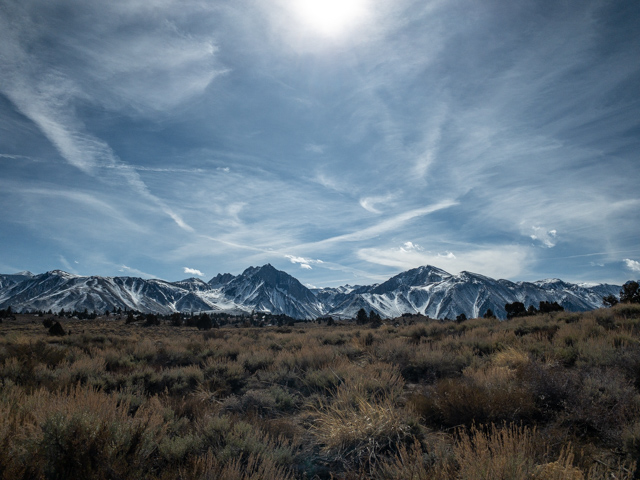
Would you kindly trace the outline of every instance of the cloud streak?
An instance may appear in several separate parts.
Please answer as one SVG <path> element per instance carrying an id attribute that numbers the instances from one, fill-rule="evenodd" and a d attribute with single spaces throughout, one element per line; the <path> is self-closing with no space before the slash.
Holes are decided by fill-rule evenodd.
<path id="1" fill-rule="evenodd" d="M 457 205 L 456 201 L 447 200 L 425 207 L 413 209 L 399 214 L 382 221 L 372 226 L 353 232 L 325 239 L 315 243 L 316 246 L 324 246 L 336 243 L 363 241 L 397 229 L 413 219 L 425 216 L 444 209 Z"/>
<path id="2" fill-rule="evenodd" d="M 100 101 L 108 108 L 123 109 L 135 104 L 136 112 L 170 108 L 203 91 L 210 82 L 223 71 L 216 70 L 210 63 L 203 67 L 203 60 L 213 57 L 217 50 L 209 40 L 200 45 L 170 29 L 156 33 L 170 40 L 166 42 L 147 36 L 138 39 L 115 37 L 116 41 L 105 43 L 89 42 L 74 52 L 79 63 L 51 68 L 44 57 L 27 53 L 28 46 L 24 45 L 24 33 L 30 29 L 37 31 L 39 26 L 28 24 L 29 3 L 23 8 L 8 4 L 9 18 L 13 17 L 14 23 L 0 21 L 0 25 L 6 32 L 0 52 L 5 60 L 0 84 L 0 88 L 20 112 L 33 121 L 67 162 L 91 177 L 115 184 L 124 182 L 143 199 L 154 204 L 184 230 L 193 233 L 193 228 L 172 208 L 156 195 L 152 194 L 134 167 L 125 164 L 105 141 L 88 132 L 76 113 L 76 105 L 84 100 Z M 113 35 L 123 20 L 133 23 L 139 22 L 147 9 L 136 6 L 121 9 L 115 3 L 110 10 L 98 12 L 92 3 L 88 2 L 78 8 L 89 16 L 98 14 L 102 17 L 100 25 L 114 30 L 103 35 Z M 91 75 L 115 80 L 101 85 L 110 87 L 101 96 L 96 96 Z M 78 36 L 95 34 L 83 24 Z M 150 84 L 148 75 L 160 80 Z M 179 77 L 173 78 L 174 71 L 183 71 Z M 108 171 L 114 169 L 118 172 L 115 178 Z M 59 38 L 60 46 L 64 45 L 65 38 Z M 32 9 L 41 2 L 33 2 Z"/>

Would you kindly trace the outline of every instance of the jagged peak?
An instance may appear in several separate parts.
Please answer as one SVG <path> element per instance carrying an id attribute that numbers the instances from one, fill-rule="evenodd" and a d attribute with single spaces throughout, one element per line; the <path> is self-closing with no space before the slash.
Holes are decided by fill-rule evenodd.
<path id="1" fill-rule="evenodd" d="M 548 286 L 563 286 L 570 285 L 570 284 L 560 279 L 556 278 L 551 278 L 547 279 L 539 280 L 531 283 L 533 283 L 533 284 L 541 287 Z"/>
<path id="2" fill-rule="evenodd" d="M 247 268 L 242 272 L 241 276 L 247 276 L 254 275 L 259 272 L 263 270 L 269 270 L 269 268 L 276 270 L 270 265 L 272 264 L 266 264 L 262 266 L 251 266 Z"/>
<path id="3" fill-rule="evenodd" d="M 206 282 L 200 278 L 196 277 L 190 277 L 185 279 L 184 279 L 177 282 L 175 283 L 199 283 L 206 284 Z"/>
<path id="4" fill-rule="evenodd" d="M 480 274 L 472 272 L 466 271 L 461 271 L 456 277 L 464 279 L 478 279 L 487 282 L 495 282 L 496 280 L 490 277 Z"/>
<path id="5" fill-rule="evenodd" d="M 432 265 L 424 265 L 408 271 L 417 270 L 424 271 L 426 270 L 441 273 L 441 274 L 452 275 L 440 268 Z"/>
<path id="6" fill-rule="evenodd" d="M 268 263 L 260 267 L 255 267 L 255 271 L 258 272 L 272 272 L 287 273 L 273 267 L 270 263 Z"/>
<path id="7" fill-rule="evenodd" d="M 230 273 L 218 273 L 217 275 L 207 282 L 205 282 L 212 286 L 219 285 L 223 285 L 228 283 L 234 279 L 236 278 L 236 276 Z"/>
<path id="8" fill-rule="evenodd" d="M 370 287 L 372 293 L 381 293 L 390 289 L 394 289 L 400 286 L 408 286 L 406 287 L 420 286 L 447 278 L 453 277 L 451 274 L 437 267 L 429 265 L 425 265 L 408 270 L 400 273 L 379 285 Z"/>
<path id="9" fill-rule="evenodd" d="M 279 270 L 274 267 L 269 263 L 262 266 L 248 267 L 241 275 L 241 277 L 251 277 L 258 276 L 259 278 L 266 279 L 267 276 L 271 278 L 274 276 L 282 278 L 289 278 L 293 279 L 297 281 L 295 278 L 285 271 Z"/>
<path id="10" fill-rule="evenodd" d="M 25 270 L 26 271 L 21 271 L 10 275 L 17 276 L 22 276 L 31 277 L 35 277 L 35 273 L 34 275 L 32 272 Z"/>
<path id="11" fill-rule="evenodd" d="M 76 278 L 80 277 L 80 275 L 72 274 L 65 271 L 58 269 L 57 269 L 46 272 L 46 275 L 53 276 L 57 276 L 65 278 Z"/>

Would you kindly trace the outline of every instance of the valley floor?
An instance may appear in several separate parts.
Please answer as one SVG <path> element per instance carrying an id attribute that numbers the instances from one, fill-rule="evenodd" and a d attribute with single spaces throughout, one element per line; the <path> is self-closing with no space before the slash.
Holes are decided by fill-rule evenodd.
<path id="1" fill-rule="evenodd" d="M 634 462 L 640 458 L 640 305 L 619 305 L 613 308 L 578 314 L 562 312 L 510 320 L 472 319 L 457 323 L 404 317 L 375 328 L 345 324 L 329 326 L 307 323 L 286 327 L 197 329 L 164 325 L 125 324 L 125 319 L 60 320 L 66 334 L 52 337 L 42 323 L 45 318 L 25 314 L 3 320 L 0 327 L 0 478 L 7 479 L 401 479 L 639 479 Z"/>

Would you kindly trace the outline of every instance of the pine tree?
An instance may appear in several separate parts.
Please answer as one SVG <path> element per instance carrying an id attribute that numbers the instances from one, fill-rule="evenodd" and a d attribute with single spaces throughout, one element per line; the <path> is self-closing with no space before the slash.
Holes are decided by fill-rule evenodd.
<path id="1" fill-rule="evenodd" d="M 629 281 L 624 284 L 620 292 L 620 303 L 640 303 L 640 284 L 635 281 Z"/>
<path id="2" fill-rule="evenodd" d="M 603 305 L 606 307 L 612 307 L 619 303 L 619 302 L 618 298 L 614 295 L 613 294 L 603 297 Z"/>
<path id="3" fill-rule="evenodd" d="M 364 308 L 362 308 L 357 312 L 356 319 L 356 323 L 360 325 L 363 325 L 367 323 L 368 319 L 368 317 L 366 312 Z"/>

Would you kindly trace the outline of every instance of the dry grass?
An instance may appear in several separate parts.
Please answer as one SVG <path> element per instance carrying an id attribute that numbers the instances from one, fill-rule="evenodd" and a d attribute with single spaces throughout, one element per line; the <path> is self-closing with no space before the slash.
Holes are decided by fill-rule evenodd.
<path id="1" fill-rule="evenodd" d="M 347 468 L 356 466 L 367 469 L 370 473 L 375 468 L 381 455 L 385 455 L 395 451 L 411 435 L 411 416 L 396 406 L 390 397 L 372 395 L 357 386 L 345 384 L 340 387 L 331 398 L 320 402 L 320 407 L 316 409 L 311 430 L 322 447 L 323 452 L 329 455 L 333 461 L 342 462 Z"/>
<path id="2" fill-rule="evenodd" d="M 328 478 L 427 479 L 638 479 L 634 464 L 640 457 L 640 307 L 623 305 L 584 314 L 561 313 L 503 321 L 476 318 L 458 324 L 421 319 L 417 324 L 384 327 L 297 325 L 293 328 L 226 328 L 204 333 L 188 327 L 125 325 L 124 320 L 64 321 L 64 327 L 71 335 L 50 337 L 38 317 L 24 315 L 0 324 L 0 478 L 5 479 L 207 479 Z"/>

